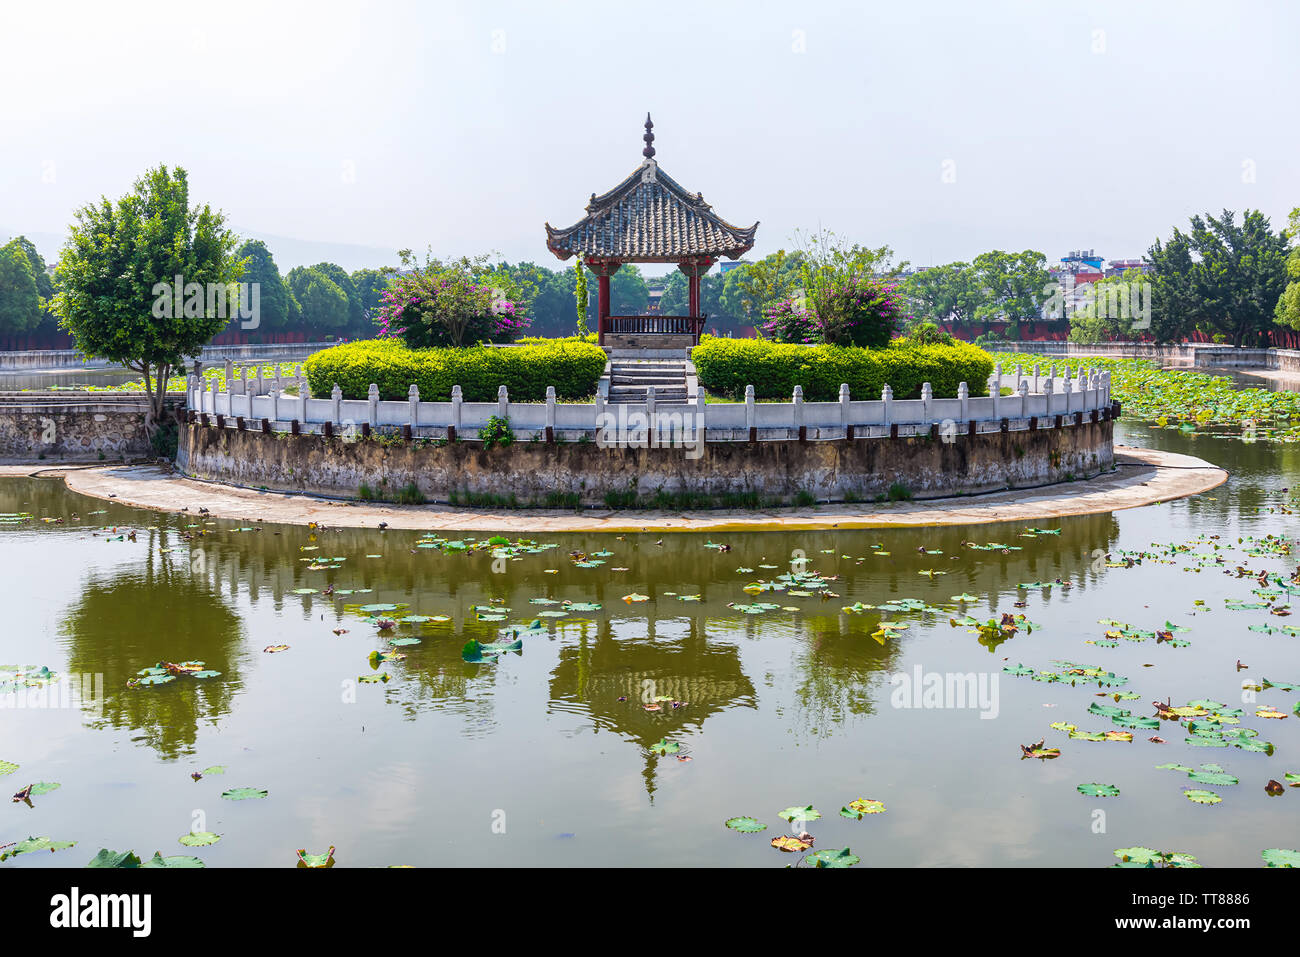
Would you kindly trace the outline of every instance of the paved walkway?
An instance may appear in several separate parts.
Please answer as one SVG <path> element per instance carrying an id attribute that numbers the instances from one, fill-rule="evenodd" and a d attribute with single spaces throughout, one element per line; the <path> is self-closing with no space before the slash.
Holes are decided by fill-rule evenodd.
<path id="1" fill-rule="evenodd" d="M 645 512 L 529 510 L 482 511 L 444 506 L 393 506 L 335 501 L 307 495 L 243 489 L 182 478 L 157 466 L 70 466 L 62 468 L 37 464 L 0 466 L 0 477 L 37 475 L 63 478 L 72 491 L 141 508 L 173 512 L 206 508 L 212 517 L 302 525 L 313 522 L 336 527 L 376 527 L 381 521 L 396 529 L 484 531 L 515 533 L 762 530 L 769 529 L 861 528 L 979 524 L 1003 521 L 1039 521 L 1063 516 L 1101 513 L 1148 505 L 1205 492 L 1225 482 L 1227 472 L 1192 456 L 1116 445 L 1117 472 L 1095 479 L 1040 488 L 905 503 L 837 505 L 760 511 Z"/>

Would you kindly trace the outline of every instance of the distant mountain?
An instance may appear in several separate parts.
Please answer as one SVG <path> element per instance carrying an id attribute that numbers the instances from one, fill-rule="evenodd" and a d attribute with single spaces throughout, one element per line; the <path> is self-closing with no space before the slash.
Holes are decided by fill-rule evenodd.
<path id="1" fill-rule="evenodd" d="M 285 274 L 294 267 L 312 265 L 322 262 L 336 263 L 349 272 L 362 268 L 376 268 L 387 265 L 399 266 L 397 250 L 353 244 L 291 238 L 232 227 L 242 239 L 259 239 L 266 244 L 281 272 Z M 0 226 L 0 246 L 19 235 L 25 235 L 36 247 L 46 261 L 52 263 L 56 260 L 66 238 L 64 234 L 30 231 L 19 232 L 6 226 Z"/>

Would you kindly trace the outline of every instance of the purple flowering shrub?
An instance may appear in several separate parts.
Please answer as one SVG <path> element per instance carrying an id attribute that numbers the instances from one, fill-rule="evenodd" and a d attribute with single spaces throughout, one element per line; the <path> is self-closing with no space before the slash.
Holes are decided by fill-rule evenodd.
<path id="1" fill-rule="evenodd" d="M 765 321 L 759 328 L 763 336 L 777 342 L 850 346 L 880 348 L 888 344 L 895 332 L 908 317 L 904 312 L 904 300 L 895 284 L 868 277 L 847 277 L 821 283 L 812 299 L 786 298 L 769 303 L 764 309 Z"/>
<path id="2" fill-rule="evenodd" d="M 763 336 L 777 342 L 813 344 L 823 342 L 820 327 L 814 315 L 807 309 L 802 300 L 793 298 L 784 298 L 768 304 L 762 311 L 766 321 L 759 327 Z"/>
<path id="3" fill-rule="evenodd" d="M 895 284 L 868 277 L 857 276 L 839 281 L 822 290 L 816 310 L 823 341 L 833 345 L 879 348 L 886 346 L 905 318 L 903 297 Z"/>
<path id="4" fill-rule="evenodd" d="M 381 338 L 400 338 L 413 348 L 473 345 L 482 342 L 511 342 L 529 327 L 530 319 L 518 313 L 515 303 L 491 283 L 491 277 L 469 267 L 467 261 L 449 265 L 434 263 L 396 276 L 384 292 L 375 318 Z"/>

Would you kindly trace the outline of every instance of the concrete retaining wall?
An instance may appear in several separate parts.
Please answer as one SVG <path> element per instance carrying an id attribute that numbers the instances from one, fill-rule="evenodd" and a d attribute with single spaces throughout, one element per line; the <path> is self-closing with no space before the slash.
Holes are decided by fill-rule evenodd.
<path id="1" fill-rule="evenodd" d="M 708 496 L 755 492 L 767 504 L 792 504 L 801 493 L 811 493 L 818 501 L 874 500 L 898 483 L 919 498 L 1032 486 L 1091 476 L 1113 467 L 1111 420 L 1075 424 L 1071 417 L 1059 428 L 954 435 L 947 441 L 930 437 L 837 439 L 824 441 L 708 442 L 694 459 L 683 448 L 604 448 L 594 443 L 554 443 L 519 441 L 505 448 L 484 449 L 478 442 L 409 442 L 398 438 L 347 440 L 316 435 L 234 430 L 196 423 L 182 426 L 177 466 L 193 478 L 273 490 L 356 497 L 363 483 L 390 499 L 402 488 L 413 483 L 428 500 L 446 502 L 456 493 L 516 500 L 520 505 L 545 504 L 555 494 L 575 496 L 585 505 L 603 506 L 607 495 L 634 492 L 644 500 L 660 491 Z"/>
<path id="2" fill-rule="evenodd" d="M 106 459 L 135 458 L 153 455 L 145 424 L 148 404 L 144 396 L 90 393 L 46 392 L 0 393 L 0 460 L 27 462 L 43 459 L 57 461 L 98 461 L 101 455 Z"/>

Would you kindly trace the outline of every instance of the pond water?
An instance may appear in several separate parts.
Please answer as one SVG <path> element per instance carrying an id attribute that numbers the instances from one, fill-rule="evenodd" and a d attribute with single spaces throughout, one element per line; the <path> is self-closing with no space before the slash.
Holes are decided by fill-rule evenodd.
<path id="1" fill-rule="evenodd" d="M 1185 501 L 1045 523 L 1053 533 L 1032 533 L 1027 522 L 959 528 L 878 531 L 538 536 L 539 549 L 465 548 L 417 533 L 295 528 L 141 512 L 71 494 L 57 480 L 0 479 L 0 513 L 31 513 L 33 520 L 0 524 L 8 626 L 0 634 L 0 664 L 47 667 L 88 690 L 85 702 L 62 695 L 0 710 L 0 760 L 21 766 L 0 779 L 12 792 L 38 781 L 62 786 L 0 811 L 0 845 L 35 835 L 78 843 L 66 851 L 18 856 L 3 867 L 81 866 L 101 848 L 196 855 L 209 865 L 294 866 L 297 848 L 321 854 L 334 845 L 337 865 L 788 865 L 798 858 L 769 845 L 792 828 L 777 812 L 812 804 L 815 849 L 850 847 L 864 865 L 1106 866 L 1131 845 L 1192 854 L 1205 865 L 1260 866 L 1260 850 L 1300 845 L 1292 792 L 1270 798 L 1264 784 L 1300 769 L 1300 717 L 1292 713 L 1297 693 L 1275 688 L 1243 695 L 1243 679 L 1300 682 L 1299 638 L 1278 629 L 1287 593 L 1257 595 L 1259 571 L 1289 578 L 1296 564 L 1278 537 L 1292 535 L 1288 487 L 1300 479 L 1300 448 L 1197 436 L 1121 422 L 1118 441 L 1194 453 L 1231 469 L 1227 485 Z M 1133 740 L 1090 741 L 1050 727 L 1060 721 L 1089 733 L 1125 730 L 1090 704 L 1152 717 L 1156 700 L 1179 706 L 1200 698 L 1223 704 L 1224 728 L 1257 731 L 1221 739 L 1170 720 L 1132 729 Z M 1066 663 L 1115 673 L 1111 686 L 1042 681 L 1002 671 L 1018 666 L 1064 674 Z M 220 675 L 128 688 L 142 668 L 196 660 Z M 470 664 L 461 647 L 537 621 L 518 650 Z M 973 677 L 974 699 L 923 694 L 928 675 Z M 1015 634 L 992 640 L 957 619 L 1026 615 Z M 1240 784 L 1201 784 L 1166 764 L 1219 766 Z M 448 617 L 383 629 L 357 606 L 400 604 L 376 615 Z M 839 811 L 855 798 L 884 802 L 885 812 L 848 820 Z M 745 592 L 743 587 L 793 571 L 804 574 L 783 591 Z M 220 842 L 189 850 L 177 840 L 193 830 L 221 834 Z M 767 830 L 742 834 L 723 825 L 737 816 L 755 817 Z M 1060 758 L 1022 759 L 1022 747 L 1043 740 Z M 1076 787 L 1094 782 L 1119 787 L 1117 797 L 1085 796 Z M 1107 640 L 1101 618 L 1131 625 L 1130 635 Z M 265 798 L 222 800 L 225 789 L 266 789 Z M 1222 803 L 1194 804 L 1185 790 L 1216 792 Z M 1169 622 L 1186 628 L 1165 641 L 1152 634 Z M 405 654 L 372 667 L 371 651 Z M 1235 745 L 1271 741 L 1273 754 Z M 1257 717 L 1266 703 L 1288 718 Z M 533 600 L 585 603 L 580 611 Z"/>
<path id="2" fill-rule="evenodd" d="M 55 389 L 77 389 L 89 387 L 106 387 L 141 381 L 139 373 L 120 368 L 91 368 L 87 369 L 67 369 L 23 372 L 11 371 L 0 371 L 0 391 L 42 390 Z"/>

